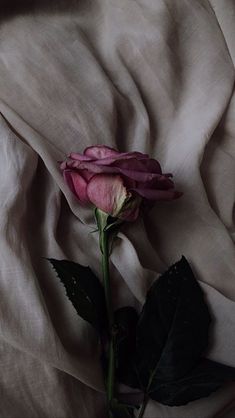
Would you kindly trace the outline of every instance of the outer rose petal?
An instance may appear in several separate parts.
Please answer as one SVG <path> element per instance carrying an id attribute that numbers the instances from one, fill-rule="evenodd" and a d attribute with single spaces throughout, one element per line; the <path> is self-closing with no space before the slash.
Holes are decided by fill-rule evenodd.
<path id="1" fill-rule="evenodd" d="M 126 211 L 123 213 L 121 218 L 124 220 L 131 222 L 133 222 L 138 218 L 140 210 L 139 211 L 139 207 L 136 207 L 135 210 L 132 210 Z"/>
<path id="2" fill-rule="evenodd" d="M 89 161 L 94 162 L 99 165 L 109 165 L 115 163 L 116 161 L 125 160 L 135 159 L 140 160 L 148 160 L 148 154 L 143 154 L 140 152 L 135 152 L 120 152 L 114 153 L 103 158 L 98 158 L 94 156 L 87 157 L 89 156 L 82 154 L 78 152 L 71 152 L 68 156 L 71 160 L 84 161 Z M 94 147 L 89 147 L 88 150 Z M 89 150 L 88 152 L 87 150 L 88 154 L 90 154 Z"/>
<path id="3" fill-rule="evenodd" d="M 123 184 L 123 180 L 120 176 L 116 175 L 99 174 L 93 177 L 88 184 L 87 189 L 87 194 L 90 201 L 92 203 L 97 207 L 107 213 L 115 217 L 117 217 L 130 194 L 127 191 Z"/>
<path id="4" fill-rule="evenodd" d="M 116 150 L 110 147 L 103 145 L 95 145 L 97 146 L 93 146 L 87 147 L 84 151 L 84 155 L 93 159 L 100 159 L 119 155 L 119 152 Z"/>
<path id="5" fill-rule="evenodd" d="M 116 164 L 122 161 L 124 162 L 127 160 L 128 162 L 134 159 L 135 160 L 141 161 L 145 160 L 145 162 L 148 158 L 148 156 L 147 154 L 143 154 L 139 152 L 128 152 L 124 153 L 119 153 L 119 154 L 115 156 L 98 159 L 94 160 L 97 165 L 112 165 L 116 166 Z"/>
<path id="6" fill-rule="evenodd" d="M 84 155 L 85 157 L 89 157 L 92 159 L 100 160 L 100 162 L 104 159 L 113 158 L 117 159 L 116 160 L 124 158 L 137 158 L 141 159 L 144 158 L 148 159 L 149 158 L 147 154 L 144 154 L 140 152 L 119 152 L 115 149 L 107 146 L 105 145 L 95 145 L 97 146 L 93 146 L 87 147 L 84 151 Z M 74 153 L 70 154 L 74 156 Z M 105 162 L 108 164 L 108 161 Z"/>
<path id="7" fill-rule="evenodd" d="M 74 171 L 66 170 L 63 172 L 64 178 L 70 189 L 81 202 L 85 204 L 90 202 L 89 201 L 87 194 L 87 183 L 85 179 L 78 173 Z"/>
<path id="8" fill-rule="evenodd" d="M 99 165 L 96 164 L 96 161 L 93 162 L 89 161 L 83 161 L 73 160 L 69 159 L 66 164 L 67 164 L 67 168 L 81 170 L 88 170 L 90 173 L 99 174 L 105 173 L 110 174 L 120 174 L 125 176 L 131 179 L 141 182 L 148 182 L 161 176 L 160 174 L 148 172 L 131 170 L 127 169 L 123 169 L 118 167 L 113 166 Z"/>
<path id="9" fill-rule="evenodd" d="M 112 164 L 121 160 L 128 160 L 132 159 L 145 160 L 149 159 L 147 154 L 143 154 L 139 152 L 129 152 L 127 153 L 118 153 L 111 156 L 106 157 L 102 158 L 91 157 L 78 153 L 70 153 L 68 157 L 72 160 L 85 161 L 95 162 L 98 165 L 108 165 Z"/>
<path id="10" fill-rule="evenodd" d="M 66 160 L 61 162 L 60 163 L 60 168 L 62 171 L 66 169 L 67 167 L 67 161 Z"/>
<path id="11" fill-rule="evenodd" d="M 137 187 L 134 186 L 134 188 L 146 189 L 150 189 L 157 190 L 155 189 L 162 190 L 166 190 L 174 188 L 174 183 L 169 177 L 164 175 L 160 175 L 160 176 L 154 179 L 149 182 L 142 183 L 138 183 Z"/>
<path id="12" fill-rule="evenodd" d="M 139 195 L 144 198 L 148 200 L 152 200 L 155 201 L 164 200 L 162 201 L 172 200 L 178 198 L 182 196 L 182 193 L 171 189 L 167 190 L 163 190 L 145 189 L 138 188 L 134 189 L 131 189 L 134 191 Z"/>
<path id="13" fill-rule="evenodd" d="M 79 153 L 71 153 L 68 155 L 68 159 L 69 158 L 80 161 L 89 161 L 93 160 L 89 157 Z"/>
<path id="14" fill-rule="evenodd" d="M 124 220 L 133 222 L 134 221 L 138 218 L 140 209 L 140 205 L 142 201 L 142 198 L 139 196 L 132 196 L 129 202 L 126 204 L 121 212 L 118 217 Z"/>
<path id="15" fill-rule="evenodd" d="M 142 158 L 137 155 L 133 155 L 131 156 L 132 158 L 128 160 L 127 158 L 125 159 L 117 159 L 113 164 L 113 166 L 118 167 L 122 169 L 126 169 L 131 170 L 142 172 L 147 172 L 157 174 L 162 174 L 161 166 L 160 165 L 157 160 L 151 159 L 147 157 L 142 154 Z"/>

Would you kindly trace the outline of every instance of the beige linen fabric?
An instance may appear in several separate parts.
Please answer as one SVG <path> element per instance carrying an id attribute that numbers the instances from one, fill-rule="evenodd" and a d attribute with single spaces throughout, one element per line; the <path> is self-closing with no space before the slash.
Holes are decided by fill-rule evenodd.
<path id="1" fill-rule="evenodd" d="M 235 190 L 235 99 L 234 95 L 235 23 L 235 6 L 233 0 L 124 0 L 81 0 L 73 2 L 26 2 L 11 8 L 9 2 L 1 5 L 0 38 L 0 202 L 1 254 L 0 277 L 1 310 L 0 333 L 0 414 L 1 418 L 105 418 L 103 386 L 95 335 L 91 327 L 79 318 L 65 296 L 63 288 L 43 257 L 65 258 L 88 264 L 101 276 L 96 235 L 90 233 L 94 226 L 92 211 L 79 205 L 63 182 L 57 163 L 71 151 L 82 151 L 84 147 L 97 143 L 114 146 L 123 151 L 140 150 L 160 160 L 165 172 L 173 172 L 177 187 L 185 193 L 179 201 L 157 204 L 148 217 L 124 228 L 117 241 L 112 255 L 113 295 L 115 307 L 130 303 L 139 308 L 152 280 L 183 254 L 188 258 L 203 287 L 214 319 L 208 356 L 212 359 L 235 366 L 235 255 L 234 250 L 235 228 L 234 210 Z M 146 411 L 145 418 L 229 418 L 234 416 L 233 405 L 235 385 L 230 384 L 207 398 L 193 402 L 183 407 L 170 408 L 151 401 Z"/>

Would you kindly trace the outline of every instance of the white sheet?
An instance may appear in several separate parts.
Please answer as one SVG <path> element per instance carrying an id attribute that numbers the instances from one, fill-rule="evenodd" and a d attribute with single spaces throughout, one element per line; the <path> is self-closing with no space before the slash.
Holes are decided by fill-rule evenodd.
<path id="1" fill-rule="evenodd" d="M 139 306 L 152 279 L 183 254 L 188 258 L 204 289 L 215 321 L 211 334 L 210 358 L 235 366 L 235 256 L 234 249 L 235 227 L 234 219 L 235 137 L 234 61 L 235 53 L 235 6 L 233 0 L 142 0 L 82 0 L 47 4 L 36 2 L 33 8 L 29 3 L 8 13 L 1 13 L 0 36 L 0 170 L 1 174 L 0 193 L 1 262 L 0 275 L 1 314 L 0 329 L 1 368 L 0 389 L 0 417 L 8 418 L 103 418 L 102 378 L 93 330 L 79 318 L 66 298 L 63 288 L 43 257 L 68 258 L 90 266 L 100 275 L 100 269 L 96 234 L 89 234 L 94 224 L 91 211 L 80 206 L 63 182 L 57 163 L 71 151 L 82 151 L 88 144 L 102 143 L 117 147 L 122 151 L 135 150 L 146 152 L 159 160 L 166 172 L 173 172 L 177 187 L 185 193 L 179 201 L 158 204 L 145 219 L 123 228 L 112 255 L 112 267 L 114 279 L 114 304 L 120 306 L 128 302 Z M 154 402 L 150 403 L 145 418 L 231 418 L 235 385 L 231 384 L 209 397 L 178 408 L 168 408 Z"/>

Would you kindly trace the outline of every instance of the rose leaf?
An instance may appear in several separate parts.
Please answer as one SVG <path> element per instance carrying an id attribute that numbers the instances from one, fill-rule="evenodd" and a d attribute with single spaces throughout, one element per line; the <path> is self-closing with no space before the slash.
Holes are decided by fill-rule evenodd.
<path id="1" fill-rule="evenodd" d="M 235 368 L 231 367 L 206 359 L 202 359 L 200 363 L 188 374 L 184 377 L 178 380 L 164 383 L 160 381 L 156 386 L 154 391 L 149 394 L 151 398 L 163 404 L 170 406 L 177 406 L 184 405 L 191 401 L 208 396 L 221 387 L 223 383 L 235 380 Z"/>
<path id="2" fill-rule="evenodd" d="M 135 361 L 139 379 L 142 385 L 147 391 L 151 391 L 154 386 L 155 379 L 161 380 L 165 382 L 174 380 L 180 378 L 193 368 L 207 346 L 208 342 L 208 333 L 210 321 L 210 317 L 208 309 L 204 299 L 202 291 L 185 257 L 182 257 L 180 261 L 173 265 L 170 269 L 154 282 L 149 291 L 137 326 L 136 347 L 136 352 Z"/>
<path id="3" fill-rule="evenodd" d="M 71 261 L 63 260 L 57 260 L 49 257 L 49 260 L 59 277 L 65 288 L 67 296 L 72 303 L 78 314 L 81 317 L 89 323 L 100 332 L 106 327 L 107 321 L 105 299 L 103 287 L 99 280 L 90 268 Z"/>

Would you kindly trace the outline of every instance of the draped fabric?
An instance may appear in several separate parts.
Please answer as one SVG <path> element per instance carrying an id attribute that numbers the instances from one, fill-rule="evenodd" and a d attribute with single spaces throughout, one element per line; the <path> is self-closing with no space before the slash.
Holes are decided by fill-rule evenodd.
<path id="1" fill-rule="evenodd" d="M 234 206 L 235 196 L 235 98 L 234 94 L 235 24 L 235 5 L 233 0 L 124 0 L 27 1 L 16 5 L 3 1 L 0 6 L 0 242 L 0 353 L 0 417 L 5 418 L 105 418 L 103 384 L 96 337 L 92 328 L 78 317 L 45 257 L 65 258 L 90 266 L 101 279 L 97 234 L 92 232 L 95 227 L 92 210 L 80 206 L 63 181 L 58 163 L 71 151 L 82 152 L 85 147 L 98 143 L 115 147 L 121 151 L 142 151 L 159 160 L 165 172 L 172 172 L 178 189 L 185 193 L 180 200 L 158 203 L 145 218 L 124 226 L 115 243 L 111 259 L 114 304 L 117 308 L 128 303 L 140 308 L 151 282 L 183 254 L 187 257 L 205 293 L 213 319 L 207 357 L 235 367 L 235 254 L 234 250 L 235 228 Z M 235 415 L 235 384 L 230 384 L 208 397 L 181 407 L 167 407 L 151 401 L 145 412 L 145 418 L 229 418 Z"/>

